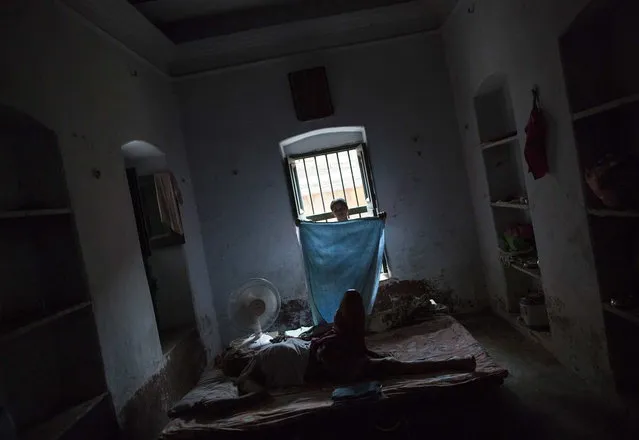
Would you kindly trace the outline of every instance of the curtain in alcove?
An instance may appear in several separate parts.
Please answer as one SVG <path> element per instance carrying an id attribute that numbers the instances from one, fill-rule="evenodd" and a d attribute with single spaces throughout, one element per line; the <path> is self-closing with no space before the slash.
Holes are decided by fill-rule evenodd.
<path id="1" fill-rule="evenodd" d="M 183 230 L 180 206 L 182 203 L 182 196 L 173 173 L 167 171 L 154 173 L 154 178 L 161 222 L 166 225 L 174 232 L 183 235 Z"/>

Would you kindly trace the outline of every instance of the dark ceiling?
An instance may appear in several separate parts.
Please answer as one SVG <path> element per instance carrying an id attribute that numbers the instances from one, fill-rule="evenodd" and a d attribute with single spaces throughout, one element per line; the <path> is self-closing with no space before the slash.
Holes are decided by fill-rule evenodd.
<path id="1" fill-rule="evenodd" d="M 193 0 L 127 0 L 132 4 L 172 41 L 177 44 L 211 37 L 220 36 L 253 29 L 328 16 L 408 2 L 414 0 L 286 0 L 238 1 L 234 3 L 212 0 L 208 2 Z M 161 6 L 163 13 L 159 12 Z"/>

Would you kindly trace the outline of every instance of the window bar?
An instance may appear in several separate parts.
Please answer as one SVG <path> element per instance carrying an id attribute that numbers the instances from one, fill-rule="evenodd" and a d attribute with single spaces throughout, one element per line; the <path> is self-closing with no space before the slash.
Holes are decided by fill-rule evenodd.
<path id="1" fill-rule="evenodd" d="M 373 215 L 377 217 L 379 213 L 379 208 L 374 187 L 374 179 L 372 171 L 372 167 L 369 156 L 366 152 L 366 144 L 362 144 L 361 147 L 362 159 L 366 168 L 367 182 L 370 200 L 372 205 L 372 209 Z"/>
<path id="2" fill-rule="evenodd" d="M 315 212 L 310 183 L 308 176 L 307 168 L 306 166 L 305 159 L 303 159 L 302 162 L 304 166 L 304 170 L 305 174 L 307 187 L 311 204 L 312 213 L 315 214 Z"/>
<path id="3" fill-rule="evenodd" d="M 367 202 L 372 199 L 370 194 L 370 190 L 368 186 L 368 175 L 367 171 L 361 151 L 358 150 L 357 155 L 360 168 L 363 177 L 363 184 L 365 197 Z"/>
<path id="4" fill-rule="evenodd" d="M 346 200 L 346 194 L 343 176 L 341 162 L 340 163 L 339 153 L 336 153 L 338 168 L 340 174 L 340 178 L 344 200 Z"/>
<path id="5" fill-rule="evenodd" d="M 292 179 L 293 189 L 294 194 L 297 205 L 297 211 L 298 217 L 304 214 L 303 199 L 301 193 L 301 189 L 297 172 L 297 168 L 295 162 L 290 163 L 290 170 Z"/>
<path id="6" fill-rule="evenodd" d="M 358 205 L 359 207 L 359 200 L 356 189 L 356 183 L 354 177 L 352 162 L 352 159 L 349 151 L 348 153 L 349 163 L 350 172 L 353 184 L 353 189 L 355 194 L 357 207 Z"/>
<path id="7" fill-rule="evenodd" d="M 324 200 L 324 196 L 323 191 L 321 179 L 319 173 L 319 168 L 317 162 L 317 156 L 314 156 L 315 167 L 318 180 L 318 184 L 320 193 L 321 200 L 322 202 L 323 212 L 326 212 L 326 208 Z"/>
<path id="8" fill-rule="evenodd" d="M 331 190 L 332 198 L 331 202 L 333 200 L 335 200 L 335 195 L 332 181 L 332 177 L 328 160 L 328 155 L 324 155 L 325 160 L 326 162 L 329 179 Z"/>

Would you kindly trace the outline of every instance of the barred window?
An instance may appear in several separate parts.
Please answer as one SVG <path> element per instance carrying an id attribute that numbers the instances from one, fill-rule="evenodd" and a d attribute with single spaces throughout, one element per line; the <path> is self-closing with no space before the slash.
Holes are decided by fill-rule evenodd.
<path id="1" fill-rule="evenodd" d="M 349 215 L 351 219 L 377 216 L 378 210 L 369 162 L 363 144 L 354 145 L 316 151 L 306 154 L 288 156 L 288 166 L 297 218 L 304 221 L 336 222 L 330 207 L 331 202 L 337 198 L 345 199 L 349 208 Z M 385 253 L 381 272 L 383 278 L 388 278 L 390 273 Z"/>
<path id="2" fill-rule="evenodd" d="M 351 218 L 371 217 L 377 215 L 377 204 L 372 190 L 371 177 L 368 168 L 364 150 L 362 145 L 338 148 L 299 156 L 290 156 L 288 159 L 298 217 L 301 220 L 314 221 L 336 221 L 330 209 L 330 202 L 337 198 L 344 198 L 349 206 L 349 214 Z"/>

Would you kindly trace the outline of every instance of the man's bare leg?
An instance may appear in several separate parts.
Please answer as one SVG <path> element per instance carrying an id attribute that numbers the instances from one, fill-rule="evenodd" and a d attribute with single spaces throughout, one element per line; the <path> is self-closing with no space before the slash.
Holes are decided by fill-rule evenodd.
<path id="1" fill-rule="evenodd" d="M 454 358 L 443 361 L 426 361 L 404 362 L 392 358 L 374 359 L 370 359 L 366 366 L 366 376 L 377 379 L 382 379 L 387 377 L 396 376 L 418 374 L 424 374 L 440 372 L 473 372 L 476 368 L 476 363 L 475 358 L 471 356 Z"/>

